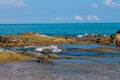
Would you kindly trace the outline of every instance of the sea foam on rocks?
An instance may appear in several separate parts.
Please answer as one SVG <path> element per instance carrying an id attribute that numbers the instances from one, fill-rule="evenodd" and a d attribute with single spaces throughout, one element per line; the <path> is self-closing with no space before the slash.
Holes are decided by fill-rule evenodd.
<path id="1" fill-rule="evenodd" d="M 57 45 L 51 45 L 47 47 L 39 47 L 34 50 L 37 52 L 41 52 L 46 49 L 48 49 L 52 51 L 53 52 L 61 52 L 63 50 L 59 49 Z"/>
<path id="2" fill-rule="evenodd" d="M 47 50 L 51 52 L 61 52 L 62 50 L 57 47 L 59 46 L 55 45 L 51 45 L 49 46 L 45 46 L 41 47 L 37 46 L 27 46 L 20 48 L 21 47 L 8 48 L 2 48 L 1 46 L 0 51 L 11 52 L 27 52 L 35 54 L 38 56 L 44 55 L 42 53 L 42 51 Z"/>

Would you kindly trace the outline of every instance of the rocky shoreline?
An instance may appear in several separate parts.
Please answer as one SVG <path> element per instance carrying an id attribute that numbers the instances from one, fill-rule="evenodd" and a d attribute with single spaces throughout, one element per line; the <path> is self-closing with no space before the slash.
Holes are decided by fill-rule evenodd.
<path id="1" fill-rule="evenodd" d="M 19 48 L 29 46 L 39 46 L 39 48 L 35 49 L 36 53 L 32 52 L 16 52 L 19 54 L 23 56 L 28 56 L 36 59 L 36 61 L 40 62 L 44 62 L 49 63 L 49 60 L 52 59 L 73 59 L 78 57 L 70 56 L 66 56 L 66 57 L 58 55 L 59 54 L 54 54 L 54 51 L 67 51 L 71 52 L 75 51 L 80 52 L 104 52 L 102 53 L 107 52 L 115 52 L 115 51 L 119 52 L 119 48 L 118 48 L 120 44 L 120 40 L 119 35 L 120 37 L 120 31 L 119 31 L 113 35 L 109 36 L 105 36 L 96 34 L 91 34 L 83 36 L 78 37 L 62 36 L 50 36 L 39 34 L 35 32 L 30 32 L 22 33 L 19 35 L 12 35 L 0 36 L 0 47 L 7 48 L 12 48 L 17 47 Z M 115 48 L 108 48 L 104 47 L 92 48 L 86 49 L 88 48 L 74 48 L 68 49 L 62 48 L 60 49 L 56 46 L 49 46 L 52 45 L 57 45 L 59 44 L 92 44 L 105 45 L 109 45 L 116 44 L 117 47 Z M 13 50 L 12 52 L 14 52 Z M 5 51 L 4 53 L 6 53 Z M 43 56 L 40 56 L 41 55 Z M 7 63 L 7 60 L 6 61 Z"/>
<path id="2" fill-rule="evenodd" d="M 40 34 L 33 32 L 21 33 L 23 34 L 17 35 L 12 35 L 0 36 L 0 76 L 1 80 L 29 80 L 81 80 L 104 80 L 118 80 L 120 75 L 119 71 L 120 69 L 120 51 L 119 47 L 120 43 L 120 37 L 119 39 L 120 34 L 119 31 L 113 35 L 109 36 L 98 35 L 96 34 L 91 34 L 83 36 L 76 37 L 64 36 L 49 36 Z"/>
<path id="3" fill-rule="evenodd" d="M 109 45 L 114 43 L 111 41 L 111 37 L 109 36 L 105 36 L 94 34 L 87 35 L 82 37 L 78 37 L 62 36 L 49 36 L 40 34 L 33 32 L 25 32 L 27 33 L 22 33 L 19 35 L 12 35 L 0 36 L 0 46 L 3 47 L 16 47 L 31 46 L 42 46 L 54 44 L 105 44 Z"/>

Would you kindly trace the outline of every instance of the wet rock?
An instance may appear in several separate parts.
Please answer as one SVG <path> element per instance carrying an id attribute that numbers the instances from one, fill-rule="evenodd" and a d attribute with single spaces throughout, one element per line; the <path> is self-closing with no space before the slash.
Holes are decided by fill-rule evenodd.
<path id="1" fill-rule="evenodd" d="M 96 34 L 89 34 L 85 36 L 81 38 L 80 37 L 80 41 L 81 41 L 85 42 L 89 44 L 90 43 L 97 44 L 95 43 L 100 44 L 111 44 L 111 40 L 109 36 L 104 36 Z"/>
<path id="2" fill-rule="evenodd" d="M 116 34 L 114 41 L 117 47 L 120 47 L 120 33 L 118 34 Z"/>
<path id="3" fill-rule="evenodd" d="M 40 52 L 43 54 L 51 54 L 53 52 L 49 49 L 44 49 L 44 50 Z"/>
<path id="4" fill-rule="evenodd" d="M 52 61 L 52 59 L 59 59 L 61 57 L 55 54 L 46 54 L 48 55 L 40 56 L 37 61 L 38 62 L 50 64 L 54 64 Z"/>
<path id="5" fill-rule="evenodd" d="M 0 43 L 10 47 L 15 46 L 24 46 L 24 42 L 26 42 L 26 39 L 24 39 L 14 36 L 0 36 Z M 2 44 L 2 46 L 3 46 L 3 45 Z"/>
<path id="6" fill-rule="evenodd" d="M 0 63 L 5 63 L 19 61 L 24 61 L 33 60 L 33 61 L 37 59 L 34 58 L 29 56 L 23 55 L 17 53 L 9 52 L 0 52 Z"/>
<path id="7" fill-rule="evenodd" d="M 116 44 L 117 47 L 120 47 L 120 31 L 117 31 L 116 33 L 111 36 L 111 41 Z"/>
<path id="8" fill-rule="evenodd" d="M 112 44 L 111 41 L 110 37 L 108 36 L 104 36 L 106 37 L 101 37 L 96 40 L 96 43 L 107 45 Z"/>
<path id="9" fill-rule="evenodd" d="M 72 56 L 62 56 L 55 54 L 46 54 L 48 55 L 40 56 L 37 61 L 38 62 L 50 64 L 54 64 L 52 60 L 57 59 L 74 59 L 78 57 Z"/>

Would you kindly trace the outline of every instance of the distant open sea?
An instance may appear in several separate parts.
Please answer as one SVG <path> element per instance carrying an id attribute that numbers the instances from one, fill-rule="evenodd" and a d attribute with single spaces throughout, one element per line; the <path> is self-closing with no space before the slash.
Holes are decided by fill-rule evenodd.
<path id="1" fill-rule="evenodd" d="M 72 23 L 68 24 L 69 23 L 65 24 L 0 24 L 0 35 L 15 34 L 17 35 L 18 34 L 25 32 L 39 32 L 37 33 L 53 36 L 57 35 L 64 36 L 71 36 L 84 35 L 85 33 L 92 34 L 110 35 L 115 33 L 116 31 L 120 30 L 120 23 L 79 23 L 81 24 L 76 23 Z"/>

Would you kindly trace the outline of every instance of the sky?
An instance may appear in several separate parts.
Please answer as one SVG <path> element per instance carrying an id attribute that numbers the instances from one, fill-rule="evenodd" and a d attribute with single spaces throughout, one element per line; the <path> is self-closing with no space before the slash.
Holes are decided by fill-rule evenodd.
<path id="1" fill-rule="evenodd" d="M 13 23 L 11 24 L 33 23 L 119 23 L 120 21 L 120 0 L 0 0 L 0 24 L 8 24 Z"/>

